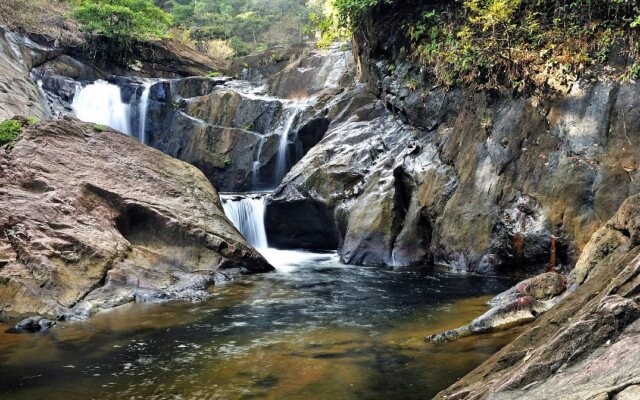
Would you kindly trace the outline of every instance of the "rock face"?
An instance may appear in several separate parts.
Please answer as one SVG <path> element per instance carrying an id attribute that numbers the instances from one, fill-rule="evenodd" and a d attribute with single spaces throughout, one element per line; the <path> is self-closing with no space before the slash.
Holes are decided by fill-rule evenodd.
<path id="1" fill-rule="evenodd" d="M 31 116 L 41 119 L 48 115 L 39 89 L 35 82 L 29 76 L 29 71 L 34 64 L 49 56 L 50 51 L 0 26 L 0 122 L 16 115 L 24 115 Z"/>
<path id="2" fill-rule="evenodd" d="M 336 48 L 326 52 L 304 51 L 282 66 L 283 70 L 270 77 L 255 72 L 254 82 L 237 81 L 227 77 L 192 76 L 187 78 L 147 81 L 138 78 L 108 77 L 107 81 L 120 87 L 122 100 L 130 109 L 130 125 L 137 135 L 141 116 L 138 111 L 146 83 L 150 85 L 146 114 L 145 143 L 174 157 L 190 163 L 200 168 L 220 191 L 242 191 L 272 189 L 280 183 L 286 171 L 320 140 L 329 127 L 330 118 L 339 118 L 341 113 L 328 111 L 347 93 L 339 86 L 344 82 L 354 83 L 353 57 L 347 49 Z M 76 89 L 99 77 L 91 67 L 61 56 L 33 70 L 47 93 L 54 114 L 68 115 L 72 113 L 71 106 Z M 309 86 L 303 94 L 296 85 Z"/>
<path id="3" fill-rule="evenodd" d="M 534 273 L 555 268 L 567 270 L 574 264 L 591 236 L 616 210 L 626 198 L 640 191 L 640 158 L 635 150 L 640 144 L 640 120 L 635 115 L 640 106 L 640 83 L 619 83 L 589 79 L 579 80 L 563 93 L 518 95 L 490 90 L 443 89 L 427 86 L 417 67 L 401 59 L 401 30 L 376 13 L 355 36 L 356 63 L 368 89 L 382 102 L 382 106 L 365 105 L 357 113 L 375 112 L 357 117 L 346 125 L 333 124 L 323 140 L 301 161 L 274 194 L 267 211 L 270 221 L 281 221 L 287 204 L 296 204 L 296 215 L 302 218 L 288 227 L 282 221 L 274 230 L 294 232 L 310 241 L 320 233 L 313 225 L 320 216 L 335 227 L 330 242 L 337 243 L 343 260 L 347 263 L 401 265 L 435 262 L 466 270 Z M 379 5 L 374 13 L 393 12 Z M 404 2 L 389 7 L 407 7 Z M 282 246 L 293 245 L 277 239 Z"/>
<path id="4" fill-rule="evenodd" d="M 186 163 L 173 159 L 143 145 L 131 137 L 116 132 L 97 132 L 92 125 L 65 118 L 26 128 L 13 147 L 0 153 L 0 233 L 0 309 L 4 315 L 39 315 L 55 317 L 84 318 L 97 311 L 133 301 L 156 301 L 166 299 L 196 299 L 207 296 L 206 287 L 218 280 L 225 280 L 242 273 L 270 271 L 272 267 L 245 241 L 224 215 L 218 195 L 201 172 Z"/>
<path id="5" fill-rule="evenodd" d="M 569 399 L 632 398 L 638 389 L 640 372 L 640 309 L 638 294 L 640 290 L 640 227 L 637 220 L 640 213 L 640 194 L 626 200 L 611 220 L 593 236 L 579 260 L 580 269 L 575 270 L 571 278 L 574 284 L 569 294 L 553 308 L 537 320 L 534 325 L 478 368 L 449 388 L 439 394 L 436 398 L 449 399 L 541 399 L 558 398 Z"/>

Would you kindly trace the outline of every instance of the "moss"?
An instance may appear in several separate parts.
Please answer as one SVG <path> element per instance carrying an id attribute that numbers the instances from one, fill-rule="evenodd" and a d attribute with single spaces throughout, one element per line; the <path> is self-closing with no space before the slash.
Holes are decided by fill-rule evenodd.
<path id="1" fill-rule="evenodd" d="M 96 132 L 105 132 L 110 131 L 110 128 L 107 126 L 99 124 L 94 124 L 93 126 L 93 130 Z"/>
<path id="2" fill-rule="evenodd" d="M 29 126 L 32 126 L 38 123 L 39 121 L 40 120 L 36 117 L 34 116 L 30 116 L 26 118 L 26 121 Z"/>
<path id="3" fill-rule="evenodd" d="M 225 167 L 230 166 L 232 163 L 232 161 L 230 157 L 228 156 L 230 155 L 226 155 L 224 161 L 224 163 Z"/>
<path id="4" fill-rule="evenodd" d="M 213 78 L 222 76 L 223 74 L 221 72 L 217 71 L 210 71 L 207 73 L 207 77 Z"/>
<path id="5" fill-rule="evenodd" d="M 11 119 L 3 121 L 0 125 L 0 147 L 10 143 L 14 142 L 22 130 L 22 125 L 18 121 Z"/>

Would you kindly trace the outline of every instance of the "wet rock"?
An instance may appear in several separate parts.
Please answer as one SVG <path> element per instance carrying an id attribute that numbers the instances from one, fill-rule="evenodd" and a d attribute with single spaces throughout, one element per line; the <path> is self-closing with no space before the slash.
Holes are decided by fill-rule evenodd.
<path id="1" fill-rule="evenodd" d="M 14 328 L 18 331 L 35 332 L 44 331 L 56 325 L 56 321 L 51 320 L 44 318 L 40 316 L 34 316 L 22 320 L 17 323 Z"/>
<path id="2" fill-rule="evenodd" d="M 493 308 L 481 316 L 475 319 L 465 326 L 426 337 L 427 340 L 433 342 L 441 342 L 453 340 L 465 337 L 472 335 L 505 329 L 533 321 L 541 314 L 548 310 L 548 306 L 541 302 L 530 296 L 523 296 L 518 299 Z"/>
<path id="3" fill-rule="evenodd" d="M 85 318 L 98 311 L 134 301 L 181 299 L 196 300 L 208 296 L 207 287 L 218 280 L 244 273 L 263 272 L 273 269 L 241 236 L 225 217 L 217 194 L 200 170 L 143 145 L 133 138 L 116 132 L 97 132 L 92 125 L 66 118 L 26 127 L 14 147 L 0 155 L 0 201 L 5 205 L 0 212 L 0 306 L 6 315 L 37 314 L 47 316 L 64 316 L 72 319 Z"/>
<path id="4" fill-rule="evenodd" d="M 505 329 L 533 321 L 556 304 L 560 299 L 559 295 L 565 291 L 567 282 L 565 277 L 555 272 L 548 272 L 523 280 L 510 289 L 496 296 L 487 303 L 493 307 L 489 311 L 475 319 L 465 326 L 433 335 L 429 335 L 426 339 L 433 342 L 442 342 L 472 335 Z"/>
<path id="5" fill-rule="evenodd" d="M 39 119 L 45 118 L 47 114 L 43 98 L 36 84 L 29 76 L 29 71 L 36 61 L 41 58 L 46 59 L 47 52 L 42 48 L 38 46 L 24 38 L 0 26 L 0 121 L 19 115 L 33 116 Z"/>
<path id="6" fill-rule="evenodd" d="M 553 272 L 547 272 L 524 280 L 520 282 L 512 288 L 496 296 L 487 303 L 493 306 L 499 305 L 516 300 L 521 297 L 530 296 L 538 300 L 549 300 L 559 295 L 565 291 L 567 286 L 567 278 L 559 273 Z"/>

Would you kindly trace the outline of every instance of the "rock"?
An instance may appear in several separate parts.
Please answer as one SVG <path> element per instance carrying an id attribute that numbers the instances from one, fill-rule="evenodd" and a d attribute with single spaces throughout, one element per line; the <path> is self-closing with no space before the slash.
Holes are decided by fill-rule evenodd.
<path id="1" fill-rule="evenodd" d="M 465 326 L 429 336 L 425 339 L 434 342 L 442 342 L 456 339 L 476 334 L 505 329 L 533 321 L 548 310 L 560 300 L 558 296 L 565 291 L 567 282 L 565 277 L 555 272 L 547 272 L 522 281 L 517 284 L 512 288 L 496 296 L 487 303 L 493 307 L 491 309 Z"/>
<path id="2" fill-rule="evenodd" d="M 52 76 L 63 77 L 75 80 L 86 81 L 94 81 L 105 77 L 103 73 L 96 68 L 81 62 L 65 54 L 61 54 L 61 55 L 40 65 L 33 69 L 33 72 L 42 76 Z"/>
<path id="3" fill-rule="evenodd" d="M 29 76 L 29 71 L 33 64 L 30 49 L 24 46 L 21 37 L 12 32 L 0 27 L 0 122 L 17 115 L 23 115 L 32 116 L 42 120 L 47 114 L 42 96 L 36 84 Z"/>
<path id="4" fill-rule="evenodd" d="M 634 400 L 640 398 L 640 384 L 638 385 L 632 385 L 627 387 L 621 391 L 613 397 L 613 400 Z"/>
<path id="5" fill-rule="evenodd" d="M 44 331 L 56 325 L 56 321 L 49 320 L 44 318 L 40 316 L 35 316 L 24 319 L 20 321 L 15 325 L 15 329 L 18 331 L 35 332 Z"/>
<path id="6" fill-rule="evenodd" d="M 3 206 L 0 212 L 0 307 L 8 316 L 30 314 L 77 319 L 85 318 L 98 311 L 130 302 L 176 299 L 196 300 L 207 296 L 206 286 L 246 273 L 271 271 L 272 267 L 248 244 L 226 218 L 216 192 L 202 173 L 195 168 L 143 145 L 131 137 L 116 132 L 98 132 L 92 125 L 66 118 L 38 124 L 24 129 L 14 147 L 0 154 L 0 196 Z"/>
<path id="7" fill-rule="evenodd" d="M 353 55 L 348 45 L 335 43 L 331 48 L 325 51 L 312 50 L 304 53 L 294 61 L 289 63 L 285 68 L 267 78 L 271 93 L 279 97 L 293 99 L 307 98 L 327 89 L 348 86 L 353 79 Z"/>
<path id="8" fill-rule="evenodd" d="M 554 272 L 547 272 L 524 280 L 520 282 L 512 288 L 494 297 L 488 304 L 494 306 L 504 304 L 516 300 L 521 297 L 530 296 L 538 300 L 549 300 L 559 295 L 564 292 L 567 286 L 567 278 L 558 273 Z"/>
<path id="9" fill-rule="evenodd" d="M 532 326 L 479 367 L 447 389 L 438 394 L 437 399 L 453 398 L 532 399 L 564 398 L 568 399 L 615 398 L 628 389 L 632 394 L 640 373 L 640 307 L 637 294 L 640 289 L 640 247 L 629 238 L 638 237 L 640 227 L 634 223 L 640 209 L 640 194 L 626 200 L 619 210 L 598 234 L 594 234 L 580 260 L 581 265 L 589 266 L 585 279 L 576 281 L 573 287 L 560 302 L 535 321 Z M 607 234 L 607 230 L 620 229 L 625 240 Z M 585 259 L 594 256 L 594 263 Z"/>
<path id="10" fill-rule="evenodd" d="M 516 300 L 494 307 L 481 316 L 473 320 L 467 325 L 455 329 L 432 335 L 425 338 L 432 342 L 441 342 L 453 340 L 477 334 L 506 329 L 515 326 L 534 321 L 541 314 L 548 310 L 548 306 L 531 296 L 523 296 Z"/>

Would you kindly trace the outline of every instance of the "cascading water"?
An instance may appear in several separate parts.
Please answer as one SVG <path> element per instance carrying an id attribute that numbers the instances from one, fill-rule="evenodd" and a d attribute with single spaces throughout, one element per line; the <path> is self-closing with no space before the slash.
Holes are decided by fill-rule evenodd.
<path id="1" fill-rule="evenodd" d="M 280 139 L 276 162 L 275 175 L 277 183 L 281 182 L 286 174 L 286 171 L 288 159 L 288 145 L 289 135 L 297 116 L 300 112 L 300 108 L 291 108 L 282 132 Z"/>
<path id="2" fill-rule="evenodd" d="M 91 84 L 77 89 L 73 100 L 72 107 L 75 116 L 82 121 L 95 123 L 105 125 L 122 132 L 131 135 L 130 122 L 130 106 L 122 101 L 120 88 L 105 81 L 99 80 Z"/>
<path id="3" fill-rule="evenodd" d="M 264 141 L 264 137 L 261 137 L 258 145 L 257 152 L 254 158 L 252 169 L 252 186 L 254 190 L 259 189 L 259 174 L 261 165 L 260 162 L 260 158 Z"/>
<path id="4" fill-rule="evenodd" d="M 222 200 L 225 213 L 228 217 L 249 243 L 257 249 L 266 249 L 268 245 L 265 226 L 264 222 L 265 210 L 266 193 L 254 193 L 250 194 L 223 194 L 220 196 Z"/>
<path id="5" fill-rule="evenodd" d="M 152 84 L 148 82 L 144 84 L 144 88 L 138 105 L 139 123 L 139 130 L 138 135 L 139 141 L 145 144 L 147 143 L 146 132 L 146 126 L 148 103 L 150 91 Z"/>

